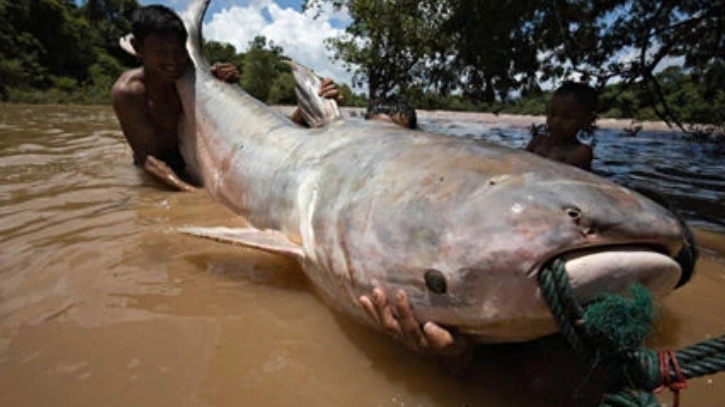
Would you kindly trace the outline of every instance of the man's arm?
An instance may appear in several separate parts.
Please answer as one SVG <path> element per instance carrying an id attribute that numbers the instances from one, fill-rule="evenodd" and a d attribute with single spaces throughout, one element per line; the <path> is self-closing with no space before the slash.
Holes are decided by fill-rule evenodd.
<path id="1" fill-rule="evenodd" d="M 143 165 L 143 168 L 148 172 L 154 175 L 168 185 L 169 185 L 180 191 L 191 192 L 198 190 L 199 188 L 195 187 L 180 179 L 178 176 L 165 162 L 158 159 L 151 155 L 147 155 Z"/>
<path id="2" fill-rule="evenodd" d="M 142 165 L 145 170 L 166 184 L 180 191 L 192 191 L 198 189 L 185 182 L 164 162 L 155 158 L 152 154 L 156 151 L 156 135 L 152 125 L 144 113 L 146 109 L 146 101 L 144 85 L 137 80 L 119 81 L 112 90 L 112 99 L 113 107 L 127 141 L 133 152 L 136 160 Z"/>

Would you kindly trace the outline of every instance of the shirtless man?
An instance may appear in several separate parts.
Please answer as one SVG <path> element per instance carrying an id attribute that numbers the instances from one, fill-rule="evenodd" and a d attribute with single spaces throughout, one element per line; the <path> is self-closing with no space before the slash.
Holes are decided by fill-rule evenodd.
<path id="1" fill-rule="evenodd" d="M 365 115 L 365 119 L 370 120 L 389 121 L 403 127 L 411 129 L 417 129 L 417 115 L 415 110 L 406 100 L 401 97 L 395 96 L 391 96 L 377 100 L 375 100 L 369 107 Z"/>
<path id="2" fill-rule="evenodd" d="M 183 22 L 174 11 L 162 5 L 151 5 L 137 9 L 132 19 L 132 35 L 122 39 L 121 47 L 140 58 L 142 66 L 125 72 L 118 78 L 112 89 L 112 104 L 124 135 L 134 153 L 134 163 L 166 184 L 180 191 L 195 191 L 197 181 L 190 178 L 179 150 L 178 126 L 182 113 L 181 103 L 174 82 L 183 75 L 189 62 L 185 46 L 187 35 Z M 233 64 L 215 64 L 212 68 L 212 75 L 229 83 L 239 81 L 239 72 Z"/>

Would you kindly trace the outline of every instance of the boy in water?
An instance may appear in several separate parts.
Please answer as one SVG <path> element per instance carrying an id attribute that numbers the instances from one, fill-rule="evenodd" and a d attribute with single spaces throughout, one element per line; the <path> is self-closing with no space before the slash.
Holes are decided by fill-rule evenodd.
<path id="1" fill-rule="evenodd" d="M 593 146 L 583 143 L 578 137 L 580 132 L 591 133 L 595 121 L 598 101 L 597 91 L 585 84 L 573 82 L 564 82 L 554 93 L 547 107 L 547 120 L 548 134 L 540 134 L 536 132 L 526 147 L 526 150 L 545 157 L 589 170 L 593 159 Z"/>
<path id="2" fill-rule="evenodd" d="M 415 110 L 405 99 L 395 96 L 375 100 L 367 110 L 364 116 L 366 120 L 374 120 L 391 122 L 400 126 L 412 129 L 417 129 L 417 116 Z M 328 78 L 324 78 L 320 86 L 319 95 L 325 98 L 333 99 L 339 102 L 343 99 L 336 85 L 332 79 Z M 298 108 L 292 113 L 291 120 L 302 126 L 307 126 L 301 114 L 301 110 Z"/>
<path id="3" fill-rule="evenodd" d="M 417 129 L 417 116 L 414 108 L 403 98 L 396 96 L 392 96 L 380 100 L 376 100 L 368 109 L 365 115 L 365 119 L 372 120 L 377 120 L 390 121 L 403 127 L 413 129 Z"/>
<path id="4" fill-rule="evenodd" d="M 121 45 L 125 50 L 141 58 L 142 66 L 125 72 L 118 78 L 112 89 L 112 103 L 123 132 L 134 154 L 134 163 L 173 188 L 183 191 L 192 191 L 196 189 L 185 170 L 185 164 L 179 150 L 178 133 L 178 123 L 183 113 L 175 83 L 184 73 L 189 62 L 186 46 L 187 33 L 182 21 L 174 11 L 162 5 L 151 5 L 137 9 L 132 19 L 132 35 L 122 39 Z M 226 63 L 212 66 L 212 75 L 229 83 L 239 81 L 239 72 L 233 64 Z"/>

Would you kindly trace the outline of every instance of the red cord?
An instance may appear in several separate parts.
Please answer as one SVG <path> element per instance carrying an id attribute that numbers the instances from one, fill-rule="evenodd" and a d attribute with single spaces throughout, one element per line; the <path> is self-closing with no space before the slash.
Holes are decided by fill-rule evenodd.
<path id="1" fill-rule="evenodd" d="M 679 396 L 680 390 L 687 388 L 687 383 L 675 355 L 674 351 L 668 350 L 664 351 L 659 351 L 658 354 L 660 373 L 662 380 L 662 385 L 654 392 L 661 392 L 665 387 L 670 389 L 674 394 L 674 400 L 673 407 L 679 407 Z M 674 381 L 670 376 L 670 364 L 674 368 L 676 376 Z"/>

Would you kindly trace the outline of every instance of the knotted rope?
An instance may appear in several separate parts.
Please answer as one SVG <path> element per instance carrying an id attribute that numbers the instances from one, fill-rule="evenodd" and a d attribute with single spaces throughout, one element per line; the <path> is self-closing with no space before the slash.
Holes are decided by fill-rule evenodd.
<path id="1" fill-rule="evenodd" d="M 654 351 L 645 347 L 644 342 L 650 331 L 655 315 L 651 294 L 643 286 L 632 286 L 631 299 L 610 295 L 584 308 L 578 303 L 573 294 L 563 261 L 557 259 L 538 273 L 538 280 L 544 297 L 564 337 L 573 349 L 599 373 L 608 386 L 599 407 L 660 407 L 653 394 L 667 388 L 674 393 L 674 407 L 679 406 L 679 392 L 687 387 L 686 380 L 719 372 L 725 370 L 725 335 L 675 351 Z"/>

